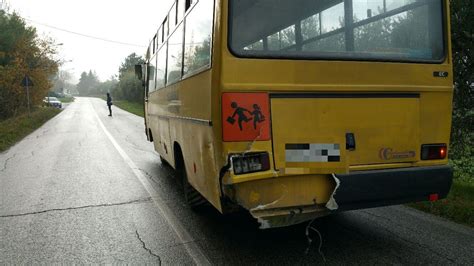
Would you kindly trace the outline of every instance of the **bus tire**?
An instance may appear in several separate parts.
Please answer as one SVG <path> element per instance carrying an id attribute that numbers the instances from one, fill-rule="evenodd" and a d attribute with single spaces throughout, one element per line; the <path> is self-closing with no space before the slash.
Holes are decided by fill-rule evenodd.
<path id="1" fill-rule="evenodd" d="M 183 187 L 184 197 L 187 205 L 193 209 L 198 209 L 206 205 L 207 205 L 207 201 L 190 183 L 189 185 L 188 179 L 186 173 L 187 172 L 183 169 L 181 177 L 182 177 L 182 181 Z"/>
<path id="2" fill-rule="evenodd" d="M 163 167 L 170 167 L 170 165 L 168 161 L 160 155 L 159 157 Z"/>
<path id="3" fill-rule="evenodd" d="M 176 146 L 175 150 L 176 154 L 175 158 L 175 162 L 176 170 L 178 175 L 178 179 L 180 182 L 183 190 L 184 198 L 186 203 L 190 208 L 195 210 L 203 206 L 207 205 L 207 201 L 189 182 L 187 176 L 186 169 L 183 157 L 180 148 Z"/>

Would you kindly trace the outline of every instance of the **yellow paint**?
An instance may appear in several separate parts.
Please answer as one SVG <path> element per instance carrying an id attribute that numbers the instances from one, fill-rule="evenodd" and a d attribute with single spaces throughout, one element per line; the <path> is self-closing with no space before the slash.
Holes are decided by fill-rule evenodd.
<path id="1" fill-rule="evenodd" d="M 250 195 L 249 196 L 249 202 L 254 203 L 258 203 L 260 200 L 260 194 L 254 191 L 251 191 Z"/>
<path id="2" fill-rule="evenodd" d="M 263 205 L 270 209 L 297 206 L 307 206 L 326 203 L 335 186 L 334 182 L 323 175 L 295 175 L 276 178 L 264 179 L 251 182 L 245 182 L 233 185 L 236 192 L 236 197 L 241 205 L 247 209 L 253 209 Z M 259 201 L 252 201 L 254 193 L 259 193 Z"/>
<path id="3" fill-rule="evenodd" d="M 244 59 L 233 56 L 227 48 L 228 18 L 228 1 L 217 1 L 215 11 L 212 68 L 176 84 L 154 92 L 150 96 L 146 112 L 147 125 L 153 134 L 155 149 L 174 166 L 174 145 L 179 145 L 183 151 L 189 182 L 218 209 L 222 211 L 221 198 L 226 197 L 248 209 L 275 202 L 270 208 L 324 204 L 332 193 L 335 185 L 330 173 L 347 173 L 353 171 L 447 164 L 447 160 L 431 161 L 420 161 L 420 145 L 424 143 L 449 143 L 451 121 L 453 76 L 449 41 L 447 58 L 442 64 L 419 64 L 379 62 L 307 60 L 280 60 Z M 220 98 L 223 92 L 364 93 L 418 93 L 420 98 L 398 99 L 391 98 L 373 99 L 271 99 L 271 108 L 273 141 L 241 142 L 223 142 Z M 284 145 L 289 142 L 341 143 L 341 162 L 333 164 L 299 163 L 286 163 L 284 157 Z M 219 173 L 228 162 L 228 154 L 251 151 L 265 151 L 270 153 L 270 171 L 235 176 L 232 171 L 225 172 L 221 182 L 226 188 L 221 190 Z M 416 157 L 399 160 L 381 160 L 377 152 L 382 148 L 391 148 L 399 152 L 416 150 Z M 345 151 L 345 132 L 355 132 L 357 151 Z M 433 71 L 449 71 L 449 78 L 433 78 Z M 211 121 L 212 126 L 183 119 L 182 117 Z M 193 172 L 193 163 L 197 164 L 197 173 Z M 448 22 L 447 41 L 450 40 Z"/>

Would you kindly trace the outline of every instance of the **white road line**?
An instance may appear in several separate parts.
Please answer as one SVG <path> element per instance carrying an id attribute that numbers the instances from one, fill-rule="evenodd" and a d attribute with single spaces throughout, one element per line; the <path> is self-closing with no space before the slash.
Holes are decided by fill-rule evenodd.
<path id="1" fill-rule="evenodd" d="M 131 169 L 137 178 L 148 192 L 161 213 L 176 234 L 188 253 L 197 265 L 211 265 L 210 261 L 207 258 L 191 236 L 181 224 L 177 218 L 164 202 L 158 193 L 153 187 L 149 181 L 121 147 L 105 127 L 94 108 L 92 108 L 95 116 L 100 126 L 113 145 L 126 163 Z"/>

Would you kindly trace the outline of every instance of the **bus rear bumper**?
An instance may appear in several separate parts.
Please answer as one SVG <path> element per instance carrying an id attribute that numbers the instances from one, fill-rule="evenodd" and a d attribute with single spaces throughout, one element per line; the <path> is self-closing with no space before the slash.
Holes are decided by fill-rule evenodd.
<path id="1" fill-rule="evenodd" d="M 249 208 L 250 214 L 259 221 L 262 229 L 272 228 L 293 225 L 325 216 L 329 214 L 344 211 L 402 204 L 412 202 L 435 200 L 441 199 L 446 197 L 451 187 L 453 174 L 452 169 L 448 166 L 435 166 L 431 167 L 415 167 L 399 169 L 365 171 L 355 172 L 348 174 L 343 174 L 333 175 L 336 185 L 331 199 L 325 204 L 283 206 L 281 207 L 275 206 L 278 201 L 265 205 L 261 205 L 253 208 Z"/>
<path id="2" fill-rule="evenodd" d="M 360 209 L 400 204 L 412 202 L 435 200 L 441 199 L 446 197 L 451 187 L 453 175 L 451 167 L 447 166 L 434 166 L 430 167 L 415 167 L 399 169 L 354 172 L 349 174 L 341 174 L 335 175 L 340 186 L 335 190 L 334 199 L 338 206 L 337 211 Z"/>

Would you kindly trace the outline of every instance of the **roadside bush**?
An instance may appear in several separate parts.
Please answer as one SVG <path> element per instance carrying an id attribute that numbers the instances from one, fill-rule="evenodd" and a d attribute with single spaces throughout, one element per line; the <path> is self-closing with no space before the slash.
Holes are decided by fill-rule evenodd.
<path id="1" fill-rule="evenodd" d="M 451 138 L 451 148 L 450 157 L 455 173 L 455 177 L 474 182 L 474 88 L 474 64 L 473 60 L 474 54 L 474 23 L 472 23 L 474 16 L 474 1 L 451 0 L 452 41 L 453 51 L 454 77 L 454 99 L 453 124 Z"/>

